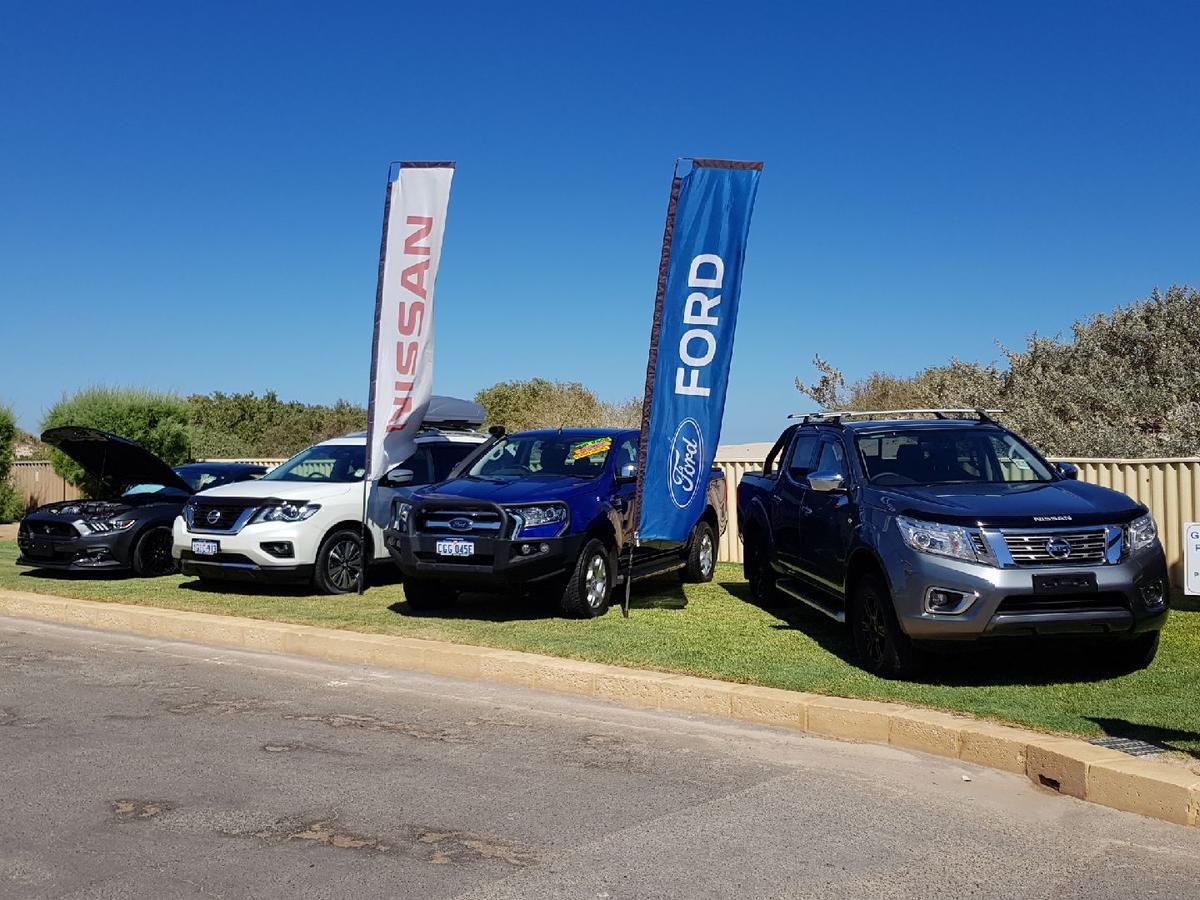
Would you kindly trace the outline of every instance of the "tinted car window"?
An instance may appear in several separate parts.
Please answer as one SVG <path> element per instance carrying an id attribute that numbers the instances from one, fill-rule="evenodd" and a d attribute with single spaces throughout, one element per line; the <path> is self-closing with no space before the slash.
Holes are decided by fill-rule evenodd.
<path id="1" fill-rule="evenodd" d="M 789 455 L 787 466 L 790 475 L 797 479 L 806 477 L 812 470 L 817 450 L 820 440 L 817 434 L 808 433 L 798 436 Z"/>
<path id="2" fill-rule="evenodd" d="M 840 443 L 833 441 L 826 441 L 822 444 L 820 459 L 815 470 L 822 473 L 845 475 L 844 452 Z"/>

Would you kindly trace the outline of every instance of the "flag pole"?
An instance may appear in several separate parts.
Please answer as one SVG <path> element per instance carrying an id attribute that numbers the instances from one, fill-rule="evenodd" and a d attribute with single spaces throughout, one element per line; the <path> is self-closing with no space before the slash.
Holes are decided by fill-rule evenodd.
<path id="1" fill-rule="evenodd" d="M 625 581 L 625 594 L 622 608 L 623 618 L 629 619 L 634 548 L 640 545 L 639 532 L 649 436 L 649 428 L 663 316 L 671 247 L 673 239 L 678 201 L 681 188 L 680 164 L 688 158 L 676 158 L 664 231 L 651 333 L 640 430 L 635 493 L 631 520 L 634 524 L 634 535 L 629 551 L 629 565 Z"/>
<path id="2" fill-rule="evenodd" d="M 364 480 L 360 538 L 360 564 L 357 582 L 359 596 L 365 592 L 365 578 L 367 566 L 369 500 L 371 480 L 371 456 L 373 444 L 374 414 L 376 395 L 376 376 L 383 296 L 384 279 L 393 176 L 399 161 L 391 161 L 388 165 L 387 172 L 384 210 L 377 276 L 377 286 L 373 330 L 371 367 L 370 374 L 366 442 L 364 450 Z"/>

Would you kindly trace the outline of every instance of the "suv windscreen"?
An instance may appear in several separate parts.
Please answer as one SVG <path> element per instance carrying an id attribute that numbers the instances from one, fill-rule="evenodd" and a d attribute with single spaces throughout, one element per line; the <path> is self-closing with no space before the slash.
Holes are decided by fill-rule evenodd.
<path id="1" fill-rule="evenodd" d="M 365 472 L 365 449 L 364 445 L 342 444 L 318 445 L 308 448 L 262 477 L 262 481 L 294 481 L 326 483 L 347 483 L 362 482 Z"/>
<path id="2" fill-rule="evenodd" d="M 534 474 L 541 476 L 554 475 L 566 477 L 594 478 L 602 472 L 614 439 L 609 435 L 555 435 L 549 437 L 517 434 L 504 438 L 487 453 L 473 464 L 467 472 L 469 476 L 493 478 L 517 478 Z"/>
<path id="3" fill-rule="evenodd" d="M 881 486 L 1032 482 L 1054 481 L 1054 474 L 1027 446 L 1014 436 L 1001 430 L 972 428 L 899 429 L 857 436 L 857 446 L 870 483 Z"/>

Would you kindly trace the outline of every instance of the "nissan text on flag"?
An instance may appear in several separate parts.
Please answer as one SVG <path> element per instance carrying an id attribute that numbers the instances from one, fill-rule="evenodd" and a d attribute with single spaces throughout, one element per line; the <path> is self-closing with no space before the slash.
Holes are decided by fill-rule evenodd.
<path id="1" fill-rule="evenodd" d="M 173 551 L 185 575 L 198 576 L 202 581 L 233 580 L 266 583 L 309 583 L 320 593 L 337 594 L 356 590 L 362 562 L 364 496 L 367 502 L 366 557 L 371 564 L 388 560 L 382 532 L 395 499 L 407 496 L 422 486 L 441 481 L 486 439 L 478 430 L 485 413 L 477 404 L 452 398 L 433 397 L 413 444 L 413 452 L 376 481 L 365 480 L 367 439 L 364 433 L 343 436 L 311 446 L 256 481 L 224 485 L 193 495 L 174 522 Z"/>

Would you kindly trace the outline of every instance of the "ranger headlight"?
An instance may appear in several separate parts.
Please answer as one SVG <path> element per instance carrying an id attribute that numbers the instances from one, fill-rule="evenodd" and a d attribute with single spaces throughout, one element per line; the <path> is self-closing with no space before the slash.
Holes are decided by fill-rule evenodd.
<path id="1" fill-rule="evenodd" d="M 917 551 L 975 562 L 981 561 L 975 549 L 970 533 L 965 528 L 914 519 L 897 515 L 896 522 L 904 542 L 911 548 Z"/>
<path id="2" fill-rule="evenodd" d="M 535 536 L 546 537 L 555 537 L 565 529 L 568 518 L 568 511 L 566 506 L 558 504 L 538 504 L 508 507 L 507 512 L 515 522 L 513 537 L 528 536 L 536 529 L 539 533 Z"/>
<path id="3" fill-rule="evenodd" d="M 286 503 L 277 505 L 268 506 L 260 510 L 251 521 L 251 523 L 284 522 L 297 522 L 306 520 L 316 514 L 321 508 L 319 504 L 305 504 L 299 505 Z"/>
<path id="4" fill-rule="evenodd" d="M 404 532 L 407 531 L 409 519 L 413 508 L 413 504 L 407 501 L 394 501 L 392 513 L 392 526 L 393 530 Z"/>
<path id="5" fill-rule="evenodd" d="M 1147 514 L 1135 520 L 1128 525 L 1126 533 L 1127 544 L 1130 551 L 1137 551 L 1153 545 L 1158 539 L 1157 526 L 1152 515 Z"/>

